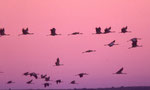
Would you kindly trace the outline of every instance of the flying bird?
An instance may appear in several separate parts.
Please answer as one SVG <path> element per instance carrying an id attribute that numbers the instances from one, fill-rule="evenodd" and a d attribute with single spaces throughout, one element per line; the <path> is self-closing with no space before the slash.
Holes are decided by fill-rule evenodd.
<path id="1" fill-rule="evenodd" d="M 22 32 L 23 33 L 18 35 L 18 36 L 23 35 L 33 35 L 35 33 L 29 33 L 29 29 L 28 28 L 24 29 L 23 27 Z"/>
<path id="2" fill-rule="evenodd" d="M 75 35 L 84 34 L 79 32 L 78 32 L 74 32 L 70 34 L 67 35 Z"/>
<path id="3" fill-rule="evenodd" d="M 42 73 L 41 78 L 42 79 L 46 78 L 47 75 L 45 74 L 44 76 Z"/>
<path id="4" fill-rule="evenodd" d="M 34 84 L 32 82 L 34 81 L 32 80 L 25 82 L 28 84 Z"/>
<path id="5" fill-rule="evenodd" d="M 81 53 L 85 53 L 96 52 L 96 50 L 88 50 L 83 52 Z"/>
<path id="6" fill-rule="evenodd" d="M 74 80 L 69 83 L 71 84 L 77 84 L 79 83 L 75 83 L 77 82 Z"/>
<path id="7" fill-rule="evenodd" d="M 123 73 L 124 68 L 123 67 L 120 69 L 115 73 L 113 74 L 125 74 L 127 73 Z"/>
<path id="8" fill-rule="evenodd" d="M 64 64 L 60 64 L 60 59 L 58 57 L 55 63 L 55 66 L 62 66 Z"/>
<path id="9" fill-rule="evenodd" d="M 60 80 L 56 80 L 56 84 L 58 84 L 62 83 L 62 80 L 58 79 Z"/>
<path id="10" fill-rule="evenodd" d="M 50 81 L 50 76 L 46 77 L 45 76 L 45 81 Z"/>
<path id="11" fill-rule="evenodd" d="M 107 46 L 111 47 L 115 45 L 119 45 L 120 44 L 115 44 L 115 40 L 114 40 L 108 44 L 103 45 L 106 46 Z"/>
<path id="12" fill-rule="evenodd" d="M 130 32 L 132 31 L 127 31 L 127 27 L 128 29 L 127 25 L 125 28 L 124 26 L 121 30 L 121 33 L 125 33 Z"/>
<path id="13" fill-rule="evenodd" d="M 113 33 L 115 31 L 111 31 L 111 27 L 107 28 L 105 28 L 104 33 L 105 34 L 109 33 Z"/>
<path id="14" fill-rule="evenodd" d="M 38 74 L 34 72 L 33 72 L 29 74 L 30 76 L 36 78 L 34 79 L 38 79 Z"/>
<path id="15" fill-rule="evenodd" d="M 51 83 L 47 83 L 47 82 L 43 84 L 45 88 L 49 86 L 50 84 Z"/>
<path id="16" fill-rule="evenodd" d="M 8 81 L 7 84 L 11 84 L 16 82 L 10 81 Z"/>
<path id="17" fill-rule="evenodd" d="M 0 37 L 3 36 L 9 36 L 11 34 L 7 34 L 6 35 L 5 30 L 4 28 L 0 28 Z"/>
<path id="18" fill-rule="evenodd" d="M 141 40 L 141 38 L 133 38 L 128 41 L 132 41 L 132 47 L 127 48 L 129 49 L 137 47 L 142 47 L 142 45 L 137 45 L 138 40 Z"/>
<path id="19" fill-rule="evenodd" d="M 96 34 L 102 34 L 101 29 L 101 27 L 96 27 L 95 30 L 96 30 Z"/>
<path id="20" fill-rule="evenodd" d="M 23 73 L 24 76 L 27 76 L 31 74 L 28 72 Z"/>
<path id="21" fill-rule="evenodd" d="M 85 75 L 89 75 L 86 73 L 80 73 L 74 76 L 79 76 L 81 78 Z"/>
<path id="22" fill-rule="evenodd" d="M 57 35 L 56 30 L 57 29 L 53 28 L 51 29 L 50 30 L 51 34 L 49 35 L 53 36 L 60 35 L 62 34 L 58 34 Z"/>

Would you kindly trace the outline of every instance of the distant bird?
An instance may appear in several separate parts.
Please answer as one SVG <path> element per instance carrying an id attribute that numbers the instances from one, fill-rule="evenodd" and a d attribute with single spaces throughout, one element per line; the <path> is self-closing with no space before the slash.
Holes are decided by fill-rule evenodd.
<path id="1" fill-rule="evenodd" d="M 36 79 L 38 79 L 38 74 L 34 72 L 30 73 L 31 78 L 32 76 Z"/>
<path id="2" fill-rule="evenodd" d="M 62 83 L 62 80 L 58 79 L 60 80 L 56 80 L 56 84 Z"/>
<path id="3" fill-rule="evenodd" d="M 58 57 L 56 63 L 55 61 L 55 66 L 60 66 L 64 64 L 60 64 L 60 61 Z"/>
<path id="4" fill-rule="evenodd" d="M 105 34 L 109 33 L 113 33 L 113 31 L 111 31 L 111 27 L 107 28 L 105 28 L 104 33 Z"/>
<path id="5" fill-rule="evenodd" d="M 120 69 L 115 73 L 113 74 L 125 74 L 127 73 L 123 73 L 124 68 L 123 67 Z"/>
<path id="6" fill-rule="evenodd" d="M 77 84 L 79 83 L 75 83 L 77 82 L 74 80 L 69 83 L 71 84 Z"/>
<path id="7" fill-rule="evenodd" d="M 78 32 L 74 32 L 70 34 L 67 35 L 75 35 L 84 34 L 79 32 Z"/>
<path id="8" fill-rule="evenodd" d="M 32 80 L 25 82 L 28 84 L 34 84 L 32 82 L 34 81 Z"/>
<path id="9" fill-rule="evenodd" d="M 142 47 L 142 45 L 138 46 L 140 45 L 137 45 L 138 40 L 141 40 L 141 38 L 133 38 L 128 41 L 132 41 L 132 47 L 128 47 L 130 48 L 128 49 L 138 47 Z"/>
<path id="10" fill-rule="evenodd" d="M 47 82 L 43 84 L 45 88 L 49 86 L 50 84 L 51 83 L 47 83 Z"/>
<path id="11" fill-rule="evenodd" d="M 46 77 L 45 76 L 45 81 L 50 81 L 50 76 Z"/>
<path id="12" fill-rule="evenodd" d="M 4 28 L 0 28 L 0 37 L 3 36 L 9 36 L 11 34 L 7 34 L 6 35 L 5 30 Z"/>
<path id="13" fill-rule="evenodd" d="M 127 25 L 125 28 L 124 26 L 121 30 L 121 33 L 125 33 L 130 32 L 132 31 L 127 31 L 127 27 L 128 29 Z"/>
<path id="14" fill-rule="evenodd" d="M 97 27 L 95 28 L 96 30 L 96 34 L 102 34 L 101 29 L 101 27 Z"/>
<path id="15" fill-rule="evenodd" d="M 79 76 L 81 78 L 85 75 L 89 75 L 86 73 L 80 73 L 74 76 Z"/>
<path id="16" fill-rule="evenodd" d="M 23 27 L 22 32 L 23 33 L 18 35 L 20 36 L 21 35 L 33 35 L 35 33 L 29 33 L 29 29 L 28 28 L 24 29 Z"/>
<path id="17" fill-rule="evenodd" d="M 88 50 L 83 52 L 81 53 L 85 53 L 96 52 L 96 50 Z"/>
<path id="18" fill-rule="evenodd" d="M 26 72 L 22 75 L 27 76 L 31 74 L 28 72 Z"/>
<path id="19" fill-rule="evenodd" d="M 115 45 L 119 45 L 120 44 L 115 44 L 115 40 L 114 40 L 108 44 L 105 44 L 105 46 L 107 46 L 111 47 Z"/>
<path id="20" fill-rule="evenodd" d="M 42 73 L 41 78 L 42 79 L 46 78 L 47 75 L 45 74 L 44 76 Z"/>
<path id="21" fill-rule="evenodd" d="M 16 82 L 10 81 L 8 81 L 7 84 L 11 84 Z"/>
<path id="22" fill-rule="evenodd" d="M 57 29 L 53 28 L 51 30 L 50 28 L 51 34 L 49 35 L 53 36 L 60 35 L 62 34 L 58 34 L 57 35 L 56 30 Z"/>

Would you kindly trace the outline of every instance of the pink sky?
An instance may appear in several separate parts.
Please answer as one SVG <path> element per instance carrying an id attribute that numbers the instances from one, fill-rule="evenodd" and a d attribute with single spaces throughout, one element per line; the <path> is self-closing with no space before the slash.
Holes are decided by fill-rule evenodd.
<path id="1" fill-rule="evenodd" d="M 53 80 L 61 79 L 65 82 L 59 85 L 54 84 L 49 88 L 96 88 L 101 87 L 124 86 L 150 86 L 150 55 L 149 57 L 150 50 L 149 46 L 150 44 L 149 35 L 150 31 L 148 31 L 150 28 L 150 1 L 148 0 L 0 0 L 0 28 L 4 27 L 7 33 L 11 34 L 11 36 L 5 37 L 0 37 L 0 71 L 6 72 L 0 75 L 0 89 L 5 88 L 42 88 L 44 87 L 40 84 L 44 82 L 41 80 L 35 80 L 35 85 L 26 85 L 25 82 L 31 78 L 23 77 L 22 74 L 27 71 L 32 72 L 34 71 L 38 73 L 46 73 L 50 75 Z M 105 35 L 92 35 L 95 31 L 95 27 L 97 27 L 99 26 L 103 29 L 110 26 L 112 27 L 112 31 L 116 31 L 117 32 Z M 138 37 L 143 39 L 139 41 L 139 45 L 143 45 L 143 48 L 127 49 L 131 46 L 131 42 L 126 42 L 133 37 Z M 18 37 L 18 34 L 20 34 L 23 27 L 29 27 L 29 31 L 35 33 L 34 35 L 30 36 L 22 36 Z M 51 37 L 45 36 L 50 33 L 49 29 L 55 27 L 57 31 L 55 32 L 63 34 L 61 36 Z M 129 73 L 126 75 L 113 75 L 112 73 L 116 72 L 120 67 L 125 67 L 124 72 Z M 120 45 L 109 48 L 103 45 L 106 44 L 112 41 L 112 40 L 116 40 Z M 133 32 L 132 33 L 120 34 L 120 29 L 126 25 L 128 26 L 128 30 Z M 60 67 L 53 67 L 57 57 L 59 57 L 64 66 Z M 73 75 L 83 72 L 89 73 L 89 75 L 81 79 Z M 75 36 L 66 36 L 70 33 L 77 31 L 84 33 L 83 35 Z M 96 52 L 87 54 L 82 54 L 81 52 L 90 49 L 98 50 Z M 77 85 L 73 85 L 67 84 L 72 80 L 76 80 L 79 84 Z M 6 85 L 6 82 L 10 80 L 17 82 L 11 85 Z"/>

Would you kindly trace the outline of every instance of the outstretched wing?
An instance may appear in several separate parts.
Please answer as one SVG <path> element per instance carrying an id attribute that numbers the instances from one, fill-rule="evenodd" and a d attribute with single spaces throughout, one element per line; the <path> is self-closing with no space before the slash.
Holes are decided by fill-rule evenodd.
<path id="1" fill-rule="evenodd" d="M 123 69 L 123 66 L 121 69 L 116 72 L 116 74 L 118 74 L 122 73 Z"/>

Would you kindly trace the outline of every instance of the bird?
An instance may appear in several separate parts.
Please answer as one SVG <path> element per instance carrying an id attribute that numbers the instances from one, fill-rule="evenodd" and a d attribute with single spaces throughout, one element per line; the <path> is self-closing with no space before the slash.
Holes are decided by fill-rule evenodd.
<path id="1" fill-rule="evenodd" d="M 41 78 L 42 79 L 46 78 L 47 74 L 43 75 L 42 73 Z"/>
<path id="2" fill-rule="evenodd" d="M 75 35 L 84 34 L 79 32 L 78 32 L 74 32 L 70 34 L 67 35 Z"/>
<path id="3" fill-rule="evenodd" d="M 88 50 L 83 52 L 81 53 L 85 53 L 96 52 L 96 50 Z"/>
<path id="4" fill-rule="evenodd" d="M 108 44 L 103 45 L 106 46 L 107 46 L 111 47 L 115 45 L 119 45 L 120 44 L 115 44 L 115 40 L 114 40 Z"/>
<path id="5" fill-rule="evenodd" d="M 86 73 L 80 73 L 74 76 L 79 76 L 81 78 L 85 75 L 89 75 Z"/>
<path id="6" fill-rule="evenodd" d="M 22 32 L 23 33 L 18 35 L 18 36 L 23 35 L 33 35 L 35 33 L 31 33 L 27 32 L 30 30 L 28 28 L 24 29 L 23 27 Z"/>
<path id="7" fill-rule="evenodd" d="M 101 29 L 101 27 L 96 27 L 95 30 L 96 30 L 96 34 L 102 34 Z"/>
<path id="8" fill-rule="evenodd" d="M 77 84 L 79 83 L 75 83 L 77 82 L 74 80 L 69 83 L 71 84 Z"/>
<path id="9" fill-rule="evenodd" d="M 32 80 L 25 82 L 28 84 L 34 84 L 32 82 L 34 81 Z"/>
<path id="10" fill-rule="evenodd" d="M 57 29 L 53 28 L 51 29 L 50 30 L 51 34 L 49 35 L 53 36 L 60 35 L 62 34 L 58 34 L 57 35 L 56 30 Z"/>
<path id="11" fill-rule="evenodd" d="M 113 74 L 125 74 L 127 73 L 123 73 L 124 68 L 123 67 L 120 69 L 115 73 Z"/>
<path id="12" fill-rule="evenodd" d="M 62 80 L 59 79 L 55 81 L 56 83 L 57 84 L 62 83 Z"/>
<path id="13" fill-rule="evenodd" d="M 126 27 L 121 28 L 121 33 L 125 33 L 130 32 L 132 31 L 127 31 L 127 27 L 128 29 L 127 25 Z"/>
<path id="14" fill-rule="evenodd" d="M 38 74 L 34 72 L 30 73 L 31 78 L 32 76 L 36 79 L 38 79 Z"/>
<path id="15" fill-rule="evenodd" d="M 8 81 L 7 84 L 11 84 L 16 82 L 10 81 Z"/>
<path id="16" fill-rule="evenodd" d="M 55 63 L 55 66 L 62 66 L 64 64 L 60 64 L 60 59 L 58 57 Z"/>
<path id="17" fill-rule="evenodd" d="M 6 35 L 5 30 L 4 28 L 0 28 L 0 37 L 3 36 L 9 36 L 11 34 L 7 34 Z"/>
<path id="18" fill-rule="evenodd" d="M 23 73 L 24 76 L 27 76 L 31 74 L 28 72 Z"/>
<path id="19" fill-rule="evenodd" d="M 132 41 L 132 47 L 127 48 L 129 49 L 137 47 L 142 47 L 142 45 L 137 45 L 138 40 L 141 40 L 141 38 L 133 38 L 128 41 Z"/>
<path id="20" fill-rule="evenodd" d="M 105 34 L 109 33 L 113 33 L 115 31 L 110 31 L 111 29 L 111 27 L 107 28 L 105 28 L 104 33 Z"/>
<path id="21" fill-rule="evenodd" d="M 50 76 L 46 77 L 45 76 L 45 81 L 50 81 Z"/>
<path id="22" fill-rule="evenodd" d="M 50 84 L 51 83 L 47 83 L 47 82 L 43 84 L 45 88 L 49 86 Z"/>

